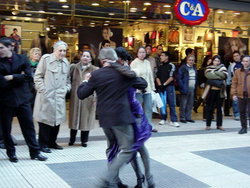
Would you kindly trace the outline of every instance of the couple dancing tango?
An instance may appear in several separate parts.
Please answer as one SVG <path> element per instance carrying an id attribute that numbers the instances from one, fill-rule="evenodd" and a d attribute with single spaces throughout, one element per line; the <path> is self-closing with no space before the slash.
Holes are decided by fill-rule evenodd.
<path id="1" fill-rule="evenodd" d="M 107 139 L 108 148 L 107 148 L 106 152 L 108 160 L 108 168 L 106 173 L 106 177 L 104 177 L 100 186 L 102 188 L 127 188 L 128 186 L 122 183 L 119 177 L 119 171 L 122 166 L 130 162 L 131 163 L 137 177 L 137 184 L 134 188 L 143 188 L 142 184 L 146 181 L 149 188 L 156 188 L 150 168 L 150 160 L 148 152 L 144 144 L 145 141 L 150 137 L 152 128 L 148 122 L 143 111 L 141 104 L 136 100 L 135 95 L 136 89 L 140 89 L 142 93 L 147 87 L 147 82 L 142 78 L 136 77 L 136 73 L 130 70 L 128 66 L 125 66 L 129 60 L 130 56 L 123 47 L 119 47 L 115 50 L 111 48 L 104 48 L 100 51 L 99 58 L 104 68 L 95 71 L 90 74 L 86 75 L 85 79 L 78 89 L 78 97 L 82 100 L 96 92 L 97 96 L 97 117 Z M 136 157 L 138 151 L 141 156 L 145 171 L 145 177 L 142 173 Z"/>

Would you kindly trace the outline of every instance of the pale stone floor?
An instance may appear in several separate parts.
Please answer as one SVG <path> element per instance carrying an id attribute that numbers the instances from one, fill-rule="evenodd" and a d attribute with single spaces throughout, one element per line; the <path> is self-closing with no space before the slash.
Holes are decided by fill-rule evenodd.
<path id="1" fill-rule="evenodd" d="M 205 122 L 201 120 L 201 113 L 194 115 L 195 123 L 181 124 L 181 127 L 177 128 L 166 125 L 163 126 L 157 125 L 159 120 L 155 118 L 153 121 L 159 131 L 158 133 L 154 133 L 152 137 L 147 141 L 146 145 L 150 153 L 152 170 L 156 182 L 157 188 L 184 188 L 188 187 L 197 188 L 209 187 L 224 188 L 246 188 L 250 187 L 250 134 L 239 135 L 237 132 L 240 127 L 240 123 L 229 117 L 224 118 L 223 124 L 226 131 L 215 130 L 215 122 L 212 126 L 213 130 L 209 131 L 204 131 Z M 52 154 L 45 154 L 50 158 L 45 162 L 35 161 L 29 159 L 28 149 L 23 140 L 18 123 L 14 119 L 13 126 L 13 136 L 17 139 L 16 154 L 19 159 L 19 163 L 12 163 L 8 161 L 4 150 L 0 149 L 0 188 L 28 188 L 32 187 L 37 188 L 65 188 L 69 187 L 78 188 L 96 188 L 106 168 L 106 158 L 105 154 L 106 142 L 102 130 L 99 128 L 90 132 L 90 140 L 86 149 L 77 144 L 74 146 L 68 146 L 69 131 L 66 123 L 61 127 L 58 139 L 59 144 L 65 147 L 59 151 L 53 150 Z M 121 171 L 120 175 L 122 180 L 131 187 L 135 186 L 136 180 L 134 173 L 130 165 L 126 165 Z"/>

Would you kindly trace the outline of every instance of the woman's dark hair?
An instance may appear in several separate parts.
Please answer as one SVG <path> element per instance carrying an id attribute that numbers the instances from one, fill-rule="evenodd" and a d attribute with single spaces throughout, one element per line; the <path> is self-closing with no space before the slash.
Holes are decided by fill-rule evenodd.
<path id="1" fill-rule="evenodd" d="M 217 55 L 213 56 L 212 60 L 212 64 L 215 59 L 219 59 L 220 61 L 220 63 L 222 63 L 221 60 L 221 56 L 219 55 Z"/>
<path id="2" fill-rule="evenodd" d="M 217 59 L 221 60 L 221 56 L 219 55 L 215 55 L 214 57 L 213 55 L 212 62 L 217 58 Z"/>
<path id="3" fill-rule="evenodd" d="M 122 47 L 118 47 L 115 49 L 115 53 L 116 52 L 118 57 L 125 61 L 131 61 L 132 58 L 130 54 Z"/>
<path id="4" fill-rule="evenodd" d="M 6 47 L 8 47 L 12 45 L 12 40 L 11 39 L 7 37 L 2 37 L 4 38 L 0 38 L 0 43 L 4 45 Z"/>
<path id="5" fill-rule="evenodd" d="M 140 49 L 144 49 L 146 54 L 146 48 L 142 46 L 138 48 L 136 55 L 138 56 L 138 53 Z M 145 58 L 143 59 L 146 59 L 146 55 L 145 53 Z"/>
<path id="6" fill-rule="evenodd" d="M 206 68 L 208 66 L 207 63 L 211 58 L 212 61 L 212 56 L 209 55 L 205 56 L 205 57 L 201 66 L 201 68 Z"/>
<path id="7" fill-rule="evenodd" d="M 90 54 L 91 58 L 91 64 L 94 65 L 94 58 L 91 52 L 92 51 L 84 50 L 83 49 L 82 53 L 81 57 L 82 56 L 84 52 L 88 52 Z"/>

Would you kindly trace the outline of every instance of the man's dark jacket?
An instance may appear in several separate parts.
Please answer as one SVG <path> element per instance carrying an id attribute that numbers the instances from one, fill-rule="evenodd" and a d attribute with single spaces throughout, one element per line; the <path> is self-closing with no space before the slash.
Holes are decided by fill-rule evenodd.
<path id="1" fill-rule="evenodd" d="M 79 98 L 83 100 L 85 98 L 91 95 L 95 90 L 97 94 L 97 115 L 99 119 L 100 126 L 104 128 L 109 128 L 113 126 L 117 126 L 126 125 L 134 123 L 134 118 L 131 111 L 128 99 L 128 88 L 132 87 L 139 89 L 144 89 L 147 87 L 147 83 L 144 79 L 136 77 L 137 78 L 129 78 L 122 75 L 118 71 L 113 68 L 109 67 L 105 67 L 91 73 L 91 77 L 88 82 L 83 83 L 79 86 L 77 94 Z"/>
<path id="2" fill-rule="evenodd" d="M 188 68 L 187 64 L 185 64 L 181 66 L 178 70 L 177 80 L 178 82 L 179 90 L 181 94 L 188 94 L 189 90 L 189 66 Z M 197 84 L 197 71 L 195 67 L 193 67 L 195 72 L 195 79 L 196 77 L 195 84 L 195 88 Z"/>
<path id="3" fill-rule="evenodd" d="M 0 104 L 7 106 L 16 107 L 17 107 L 22 104 L 29 102 L 31 95 L 29 87 L 29 82 L 32 78 L 31 73 L 30 64 L 27 58 L 27 57 L 13 53 L 13 56 L 10 58 L 0 58 Z M 7 75 L 13 75 L 14 79 L 10 81 L 6 81 L 4 77 Z"/>

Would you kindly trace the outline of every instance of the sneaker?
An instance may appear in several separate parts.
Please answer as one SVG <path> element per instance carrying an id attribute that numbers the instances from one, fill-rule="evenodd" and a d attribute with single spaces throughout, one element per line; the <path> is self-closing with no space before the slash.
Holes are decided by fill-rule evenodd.
<path id="1" fill-rule="evenodd" d="M 236 121 L 240 121 L 240 118 L 238 116 L 234 118 Z"/>
<path id="2" fill-rule="evenodd" d="M 173 122 L 173 126 L 178 127 L 180 127 L 180 124 L 177 122 Z"/>
<path id="3" fill-rule="evenodd" d="M 177 122 L 174 122 L 170 121 L 169 124 L 170 126 L 179 127 L 181 125 Z"/>
<path id="4" fill-rule="evenodd" d="M 163 125 L 167 123 L 166 122 L 165 120 L 161 120 L 159 123 L 159 125 Z"/>

